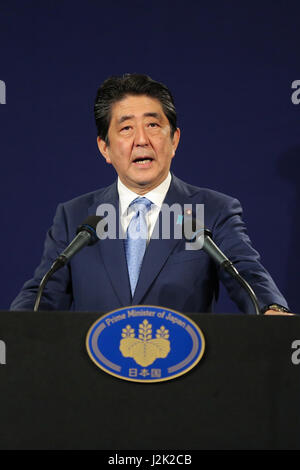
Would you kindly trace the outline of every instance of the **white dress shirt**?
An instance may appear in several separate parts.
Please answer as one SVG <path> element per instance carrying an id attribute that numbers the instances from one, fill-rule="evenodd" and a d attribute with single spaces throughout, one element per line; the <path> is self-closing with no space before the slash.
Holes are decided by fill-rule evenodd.
<path id="1" fill-rule="evenodd" d="M 171 176 L 170 171 L 165 180 L 158 186 L 152 190 L 142 196 L 134 192 L 129 189 L 123 184 L 119 178 L 118 179 L 117 187 L 119 195 L 120 209 L 120 219 L 122 228 L 125 234 L 131 219 L 135 213 L 134 208 L 129 206 L 133 200 L 139 197 L 145 197 L 149 199 L 152 203 L 150 210 L 147 212 L 146 217 L 148 229 L 148 243 L 150 239 L 158 216 L 162 205 L 171 182 Z"/>

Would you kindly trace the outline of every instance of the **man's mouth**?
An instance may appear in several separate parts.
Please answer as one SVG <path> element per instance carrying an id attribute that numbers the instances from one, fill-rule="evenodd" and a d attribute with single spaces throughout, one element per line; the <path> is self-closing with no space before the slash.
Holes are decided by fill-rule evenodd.
<path id="1" fill-rule="evenodd" d="M 153 160 L 153 158 L 151 157 L 144 156 L 146 157 L 136 157 L 133 161 L 133 163 L 141 165 L 145 165 L 150 164 Z"/>

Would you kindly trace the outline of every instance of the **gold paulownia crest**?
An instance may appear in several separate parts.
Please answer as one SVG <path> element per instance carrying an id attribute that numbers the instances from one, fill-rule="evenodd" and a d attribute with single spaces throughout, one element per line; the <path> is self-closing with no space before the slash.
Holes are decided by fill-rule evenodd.
<path id="1" fill-rule="evenodd" d="M 129 325 L 122 329 L 122 338 L 120 342 L 120 351 L 124 357 L 130 357 L 134 359 L 136 363 L 144 367 L 146 367 L 154 362 L 158 358 L 166 358 L 170 350 L 169 331 L 163 325 L 158 329 L 156 331 L 156 338 L 152 338 L 152 325 L 145 319 L 139 326 L 139 333 L 138 338 L 136 338 L 134 329 Z"/>

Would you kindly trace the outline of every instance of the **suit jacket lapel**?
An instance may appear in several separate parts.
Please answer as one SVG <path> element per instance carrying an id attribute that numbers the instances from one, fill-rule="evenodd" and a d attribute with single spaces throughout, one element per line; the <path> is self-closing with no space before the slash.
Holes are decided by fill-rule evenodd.
<path id="1" fill-rule="evenodd" d="M 140 304 L 151 285 L 162 269 L 168 258 L 176 246 L 181 240 L 172 238 L 172 223 L 171 226 L 170 239 L 151 239 L 146 250 L 139 278 L 132 302 L 135 305 Z M 179 180 L 173 175 L 170 187 L 166 196 L 164 203 L 170 206 L 176 202 L 182 206 L 190 203 L 190 194 L 183 185 L 184 183 Z M 158 219 L 160 230 L 162 226 L 162 215 L 160 211 Z"/>
<path id="2" fill-rule="evenodd" d="M 110 204 L 114 207 L 117 218 L 116 222 L 117 236 L 114 238 L 107 238 L 98 242 L 98 247 L 104 266 L 111 281 L 115 293 L 119 300 L 121 305 L 126 306 L 131 304 L 131 296 L 128 272 L 124 246 L 124 240 L 119 238 L 119 200 L 117 188 L 117 184 L 115 182 L 113 185 L 109 186 L 101 196 L 94 203 L 89 209 L 89 214 L 95 214 L 99 205 L 104 204 Z"/>
<path id="3" fill-rule="evenodd" d="M 168 258 L 177 245 L 181 240 L 172 238 L 172 223 L 170 238 L 166 239 L 151 239 L 146 250 L 139 278 L 133 299 L 132 300 L 124 244 L 124 240 L 118 236 L 119 218 L 119 200 L 117 188 L 117 184 L 115 183 L 104 190 L 89 209 L 89 215 L 96 214 L 97 208 L 100 204 L 111 204 L 115 209 L 117 216 L 117 238 L 100 240 L 97 246 L 104 266 L 110 279 L 116 295 L 119 300 L 120 304 L 124 306 L 135 305 L 142 303 L 143 298 L 162 269 Z M 187 185 L 172 175 L 172 180 L 167 194 L 164 203 L 171 206 L 176 202 L 182 206 L 191 203 L 190 197 L 194 194 L 188 189 Z M 161 230 L 162 224 L 162 215 L 160 211 L 157 223 Z"/>

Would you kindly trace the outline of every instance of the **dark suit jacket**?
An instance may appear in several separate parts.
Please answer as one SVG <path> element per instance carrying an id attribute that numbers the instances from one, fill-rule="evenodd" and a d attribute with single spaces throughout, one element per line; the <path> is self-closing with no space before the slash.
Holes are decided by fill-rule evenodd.
<path id="1" fill-rule="evenodd" d="M 151 239 L 146 250 L 137 287 L 132 300 L 131 296 L 124 247 L 124 240 L 116 239 L 101 240 L 93 246 L 85 248 L 74 257 L 69 264 L 53 275 L 47 285 L 39 309 L 91 311 L 105 312 L 126 306 L 139 304 L 160 306 L 172 308 L 182 312 L 212 312 L 214 301 L 217 297 L 219 279 L 224 283 L 232 300 L 237 304 L 241 312 L 254 313 L 252 303 L 239 284 L 217 268 L 212 260 L 203 250 L 193 251 L 185 251 L 185 240 L 169 239 Z M 235 199 L 214 191 L 189 185 L 172 175 L 172 181 L 164 202 L 168 204 L 204 204 L 205 225 L 212 233 L 215 242 L 231 260 L 256 293 L 261 308 L 274 302 L 287 307 L 286 302 L 269 275 L 260 263 L 259 255 L 252 246 L 242 219 L 242 210 L 239 202 Z M 12 310 L 32 309 L 34 304 L 39 282 L 54 260 L 74 238 L 77 228 L 89 214 L 95 214 L 99 204 L 112 204 L 118 209 L 117 183 L 110 186 L 74 199 L 58 206 L 53 224 L 46 237 L 43 257 L 31 280 L 25 283 L 21 291 L 11 306 Z"/>

